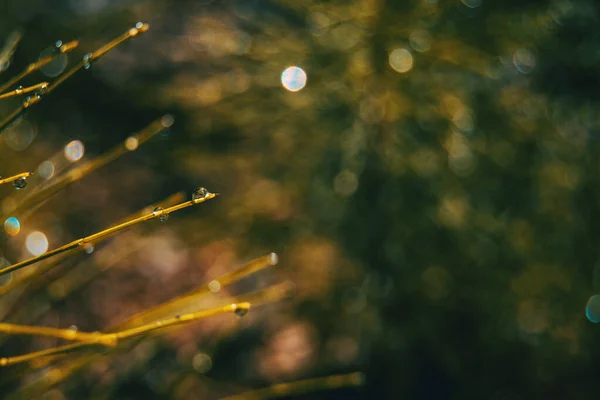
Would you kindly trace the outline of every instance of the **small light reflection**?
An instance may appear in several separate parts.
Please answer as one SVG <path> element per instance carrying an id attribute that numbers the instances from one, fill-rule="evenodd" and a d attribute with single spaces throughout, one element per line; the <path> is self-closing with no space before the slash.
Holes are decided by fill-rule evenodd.
<path id="1" fill-rule="evenodd" d="M 407 49 L 399 48 L 392 51 L 389 56 L 389 63 L 392 68 L 397 72 L 401 73 L 405 73 L 411 70 L 413 66 L 413 57 L 411 53 Z"/>
<path id="2" fill-rule="evenodd" d="M 5 129 L 3 136 L 4 140 L 7 146 L 16 151 L 23 151 L 31 144 L 36 135 L 36 129 L 30 122 L 22 118 L 21 118 Z"/>
<path id="3" fill-rule="evenodd" d="M 49 63 L 40 68 L 41 72 L 48 77 L 55 77 L 62 73 L 65 69 L 67 65 L 68 61 L 68 56 L 64 53 L 59 54 Z M 40 59 L 48 56 L 52 54 L 56 51 L 56 47 L 52 46 L 52 47 L 47 48 L 40 53 Z"/>
<path id="4" fill-rule="evenodd" d="M 218 292 L 221 288 L 221 285 L 219 281 L 213 280 L 208 285 L 209 290 L 213 293 L 214 293 Z"/>
<path id="5" fill-rule="evenodd" d="M 10 217 L 5 220 L 4 225 L 5 230 L 9 236 L 14 236 L 18 234 L 20 232 L 21 228 L 20 223 L 18 219 L 14 217 Z"/>
<path id="6" fill-rule="evenodd" d="M 415 51 L 420 52 L 428 52 L 431 48 L 431 43 L 432 39 L 430 34 L 424 30 L 416 30 L 411 33 L 409 39 L 410 45 Z"/>
<path id="7" fill-rule="evenodd" d="M 586 316 L 588 320 L 594 323 L 600 322 L 600 295 L 594 295 L 589 298 L 586 307 Z"/>
<path id="8" fill-rule="evenodd" d="M 26 247 L 29 252 L 35 256 L 38 256 L 45 253 L 48 249 L 49 245 L 48 239 L 44 233 L 38 231 L 34 231 L 27 236 L 26 241 Z"/>
<path id="9" fill-rule="evenodd" d="M 126 139 L 125 144 L 126 149 L 130 151 L 133 151 L 137 149 L 139 145 L 139 141 L 136 137 L 132 136 Z"/>
<path id="10" fill-rule="evenodd" d="M 67 144 L 64 149 L 64 154 L 66 159 L 72 162 L 79 161 L 83 156 L 85 151 L 84 146 L 82 142 L 78 140 L 74 140 Z"/>
<path id="11" fill-rule="evenodd" d="M 198 372 L 202 374 L 207 373 L 212 367 L 212 362 L 211 357 L 204 353 L 198 353 L 193 357 L 192 364 L 194 369 Z"/>
<path id="12" fill-rule="evenodd" d="M 466 6 L 470 8 L 476 8 L 482 5 L 482 0 L 461 0 L 462 3 Z"/>
<path id="13" fill-rule="evenodd" d="M 55 172 L 55 168 L 54 164 L 50 161 L 46 160 L 41 163 L 38 167 L 38 173 L 41 178 L 45 180 L 49 179 L 53 176 Z"/>
<path id="14" fill-rule="evenodd" d="M 307 80 L 307 76 L 305 72 L 301 67 L 293 66 L 288 68 L 282 73 L 281 78 L 281 82 L 285 89 L 292 92 L 296 92 L 304 88 L 306 84 Z"/>
<path id="15" fill-rule="evenodd" d="M 535 69 L 536 65 L 536 59 L 534 54 L 530 50 L 526 49 L 519 49 L 514 52 L 513 58 L 513 63 L 516 69 L 520 72 L 524 74 L 529 74 Z"/>

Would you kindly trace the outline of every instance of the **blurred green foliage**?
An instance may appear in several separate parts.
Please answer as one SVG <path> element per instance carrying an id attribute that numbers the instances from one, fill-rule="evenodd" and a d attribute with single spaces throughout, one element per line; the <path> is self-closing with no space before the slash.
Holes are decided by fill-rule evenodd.
<path id="1" fill-rule="evenodd" d="M 96 0 L 47 2 L 14 0 L 0 5 L 0 38 L 19 27 L 24 36 L 4 77 L 21 70 L 57 39 L 81 41 L 70 62 L 113 38 L 138 20 L 150 22 L 150 32 L 118 48 L 43 101 L 24 118 L 37 135 L 26 149 L 0 143 L 0 171 L 5 175 L 34 169 L 72 139 L 83 140 L 88 155 L 99 154 L 167 111 L 176 116 L 173 130 L 57 195 L 32 217 L 19 236 L 3 240 L 3 258 L 21 260 L 25 234 L 34 229 L 44 229 L 53 247 L 105 227 L 137 209 L 177 191 L 201 185 L 223 195 L 210 204 L 112 241 L 86 261 L 86 268 L 102 268 L 102 254 L 138 244 L 139 248 L 81 290 L 57 302 L 41 290 L 20 306 L 45 311 L 36 324 L 75 325 L 85 331 L 100 329 L 137 311 L 166 300 L 224 272 L 237 263 L 274 250 L 280 254 L 281 268 L 241 283 L 239 291 L 252 290 L 281 279 L 291 279 L 298 289 L 293 300 L 258 310 L 232 329 L 223 323 L 180 330 L 142 341 L 134 351 L 114 355 L 54 386 L 42 386 L 49 398 L 212 398 L 275 382 L 356 370 L 366 373 L 366 388 L 311 395 L 305 398 L 507 399 L 534 398 L 590 399 L 595 393 L 596 326 L 586 319 L 586 300 L 600 288 L 599 229 L 598 103 L 600 50 L 597 3 L 585 0 L 488 1 L 484 0 L 357 1 L 128 1 Z M 47 372 L 18 369 L 1 371 L 2 389 L 18 392 Z M 282 87 L 281 74 L 289 66 L 299 66 L 308 74 L 306 87 L 293 93 Z M 15 339 L 0 348 L 3 354 L 19 354 L 48 344 Z M 16 104 L 2 101 L 0 112 L 6 115 Z M 213 367 L 197 367 L 208 353 Z"/>

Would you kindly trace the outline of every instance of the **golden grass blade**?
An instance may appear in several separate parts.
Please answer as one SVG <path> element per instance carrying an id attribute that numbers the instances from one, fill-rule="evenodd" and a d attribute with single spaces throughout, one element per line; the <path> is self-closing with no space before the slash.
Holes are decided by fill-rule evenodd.
<path id="1" fill-rule="evenodd" d="M 28 65 L 28 67 L 19 74 L 9 80 L 0 86 L 0 93 L 2 93 L 19 82 L 19 81 L 43 67 L 53 61 L 58 55 L 69 52 L 73 50 L 78 47 L 79 41 L 73 41 L 66 43 L 58 42 L 56 43 L 60 45 L 57 48 L 57 52 L 48 55 L 42 58 L 35 62 Z"/>
<path id="2" fill-rule="evenodd" d="M 288 282 L 284 282 L 246 295 L 240 296 L 238 298 L 225 300 L 228 304 L 251 304 L 255 307 L 272 303 L 279 301 L 289 296 L 293 288 L 292 284 Z M 93 345 L 97 345 L 99 343 L 81 342 L 61 346 L 34 353 L 26 358 L 23 355 L 11 364 L 29 361 L 37 361 L 36 368 L 44 367 L 59 357 L 77 350 L 83 349 Z M 126 331 L 130 328 L 123 328 L 115 327 L 108 330 L 113 334 Z M 98 354 L 90 354 L 79 357 L 86 359 L 93 359 Z M 140 326 L 153 326 L 156 322 L 147 324 Z M 198 311 L 202 313 L 216 309 Z M 78 364 L 81 360 L 77 359 L 73 361 Z M 162 305 L 166 306 L 171 302 L 167 302 Z M 120 326 L 128 326 L 126 322 Z M 127 321 L 133 320 L 133 318 L 129 318 Z M 177 319 L 177 316 L 170 319 Z M 163 318 L 156 320 L 166 320 Z"/>
<path id="3" fill-rule="evenodd" d="M 9 266 L 0 270 L 0 276 L 36 263 L 43 260 L 65 253 L 92 243 L 98 240 L 145 221 L 157 218 L 188 207 L 202 203 L 217 196 L 217 194 L 207 192 L 205 196 L 193 198 L 189 201 L 181 203 L 165 209 L 160 210 L 156 210 L 152 212 L 117 225 L 86 237 L 78 239 L 49 252 Z"/>
<path id="4" fill-rule="evenodd" d="M 48 287 L 48 292 L 53 298 L 57 299 L 64 298 L 95 278 L 98 275 L 115 265 L 124 258 L 134 253 L 140 249 L 142 246 L 135 243 L 112 255 L 112 261 L 104 265 L 100 268 L 90 269 L 87 262 L 83 262 L 53 282 Z M 151 205 L 123 220 L 123 222 L 150 212 L 157 207 L 169 207 L 182 201 L 185 196 L 183 192 L 179 192 L 160 202 Z M 101 242 L 101 239 L 95 243 Z M 0 294 L 2 293 L 0 287 Z"/>
<path id="5" fill-rule="evenodd" d="M 138 22 L 135 27 L 130 28 L 127 32 L 116 38 L 95 51 L 87 54 L 83 57 L 82 61 L 76 65 L 64 74 L 59 77 L 48 89 L 48 94 L 54 90 L 66 80 L 82 69 L 86 69 L 90 68 L 92 64 L 102 58 L 107 53 L 122 43 L 138 35 L 138 34 L 147 32 L 150 28 L 149 24 Z"/>
<path id="6" fill-rule="evenodd" d="M 84 346 L 95 345 L 115 345 L 121 340 L 149 333 L 153 331 L 196 321 L 217 315 L 227 313 L 234 313 L 239 316 L 245 315 L 251 307 L 250 303 L 236 303 L 197 312 L 157 321 L 133 328 L 120 331 L 113 333 L 87 333 L 88 337 L 93 340 L 83 341 L 74 346 L 63 346 L 26 354 L 20 356 L 0 358 L 0 366 L 6 366 L 28 361 L 41 357 L 68 352 Z M 23 334 L 26 330 L 28 334 L 41 334 L 41 329 L 46 336 L 54 336 L 51 334 L 56 333 L 55 337 L 65 338 L 61 335 L 68 335 L 64 330 L 48 328 L 33 327 L 13 326 L 14 329 L 20 329 Z M 77 331 L 75 335 L 83 333 Z M 75 340 L 73 335 L 70 340 Z"/>
<path id="7" fill-rule="evenodd" d="M 162 317 L 185 307 L 192 302 L 197 302 L 200 298 L 231 284 L 259 271 L 269 267 L 274 266 L 278 263 L 278 256 L 273 252 L 268 255 L 255 259 L 240 267 L 208 283 L 201 286 L 195 290 L 137 314 L 131 317 L 117 327 L 117 329 L 134 326 Z"/>
<path id="8" fill-rule="evenodd" d="M 25 219 L 19 214 L 26 213 L 29 215 L 46 200 L 69 185 L 85 177 L 100 168 L 114 161 L 127 153 L 137 150 L 140 146 L 165 129 L 171 127 L 175 120 L 169 115 L 165 115 L 147 126 L 137 133 L 130 136 L 123 142 L 110 150 L 106 153 L 94 160 L 81 164 L 58 178 L 48 185 L 30 193 L 19 202 L 15 199 L 6 202 L 2 213 L 6 216 L 11 215 L 18 215 L 21 219 Z"/>
<path id="9" fill-rule="evenodd" d="M 80 70 L 89 68 L 93 63 L 97 61 L 108 52 L 125 41 L 149 30 L 149 25 L 144 23 L 138 22 L 135 27 L 130 29 L 125 33 L 93 52 L 86 54 L 81 61 L 69 70 L 60 76 L 48 86 L 44 94 L 45 95 L 49 94 Z M 6 118 L 0 122 L 0 135 L 6 127 L 20 116 L 28 108 L 38 103 L 42 98 L 41 94 L 32 97 L 27 100 L 18 108 Z"/>
<path id="10" fill-rule="evenodd" d="M 107 345 L 113 344 L 112 342 L 106 338 L 100 332 L 90 333 L 80 332 L 69 329 L 60 329 L 48 327 L 30 326 L 5 323 L 0 323 L 0 333 L 15 335 L 24 335 L 45 336 L 58 338 L 66 340 L 89 342 L 96 342 Z"/>
<path id="11" fill-rule="evenodd" d="M 293 382 L 277 384 L 266 388 L 250 391 L 237 395 L 222 398 L 221 400 L 258 400 L 278 398 L 290 396 L 296 396 L 308 393 L 326 390 L 330 390 L 348 387 L 358 387 L 364 385 L 364 377 L 362 373 L 358 372 L 353 373 L 301 380 Z"/>
<path id="12" fill-rule="evenodd" d="M 46 90 L 49 84 L 48 82 L 42 82 L 35 85 L 23 88 L 24 87 L 19 87 L 12 91 L 4 93 L 0 95 L 0 99 L 3 99 L 20 95 L 29 93 L 34 92 L 39 90 L 42 91 Z"/>
<path id="13" fill-rule="evenodd" d="M 8 183 L 11 183 L 18 180 L 22 178 L 26 178 L 32 175 L 32 173 L 28 172 L 24 172 L 7 178 L 1 179 L 0 180 L 0 185 Z"/>

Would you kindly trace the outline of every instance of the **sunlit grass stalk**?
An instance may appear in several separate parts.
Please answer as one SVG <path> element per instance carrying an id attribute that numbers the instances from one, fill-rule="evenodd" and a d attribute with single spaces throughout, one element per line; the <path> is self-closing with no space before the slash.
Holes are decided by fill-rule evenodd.
<path id="1" fill-rule="evenodd" d="M 0 94 L 0 100 L 3 99 L 12 97 L 33 92 L 40 90 L 45 91 L 50 83 L 47 82 L 41 82 L 32 86 L 24 87 L 20 87 L 12 91 Z"/>
<path id="2" fill-rule="evenodd" d="M 85 55 L 81 61 L 59 77 L 48 86 L 44 93 L 31 97 L 24 101 L 22 105 L 0 122 L 0 134 L 11 123 L 24 113 L 27 109 L 41 101 L 42 95 L 46 95 L 52 92 L 68 79 L 80 70 L 90 68 L 91 65 L 117 46 L 127 40 L 147 31 L 150 25 L 140 22 L 134 27 L 130 29 L 122 35 L 111 41 L 95 51 Z"/>
<path id="3" fill-rule="evenodd" d="M 7 178 L 1 179 L 0 180 L 0 185 L 8 183 L 11 183 L 19 179 L 24 178 L 31 176 L 31 173 L 29 172 L 23 172 Z"/>
<path id="4" fill-rule="evenodd" d="M 308 393 L 342 388 L 347 387 L 358 387 L 364 385 L 364 378 L 362 373 L 358 372 L 336 375 L 318 378 L 313 378 L 286 383 L 276 384 L 266 388 L 250 391 L 236 395 L 223 398 L 220 400 L 253 400 L 270 399 L 291 396 L 296 396 Z"/>
<path id="5" fill-rule="evenodd" d="M 54 60 L 58 55 L 69 52 L 73 50 L 78 47 L 79 41 L 73 41 L 63 44 L 60 40 L 57 44 L 61 44 L 56 48 L 57 51 L 50 54 L 40 59 L 35 62 L 28 65 L 23 71 L 6 82 L 0 86 L 0 93 L 4 92 L 10 88 L 29 75 L 40 69 Z"/>
<path id="6" fill-rule="evenodd" d="M 217 315 L 227 313 L 234 313 L 242 315 L 248 312 L 251 306 L 250 303 L 234 303 L 219 307 L 201 311 L 181 315 L 147 324 L 133 328 L 111 333 L 85 333 L 84 338 L 90 338 L 90 340 L 80 339 L 75 339 L 80 332 L 56 329 L 49 328 L 29 327 L 18 326 L 13 329 L 20 329 L 21 333 L 34 334 L 37 329 L 38 334 L 62 338 L 66 338 L 70 333 L 71 340 L 80 340 L 80 346 L 93 345 L 105 345 L 114 346 L 121 340 L 149 333 L 153 331 L 196 321 Z M 60 348 L 54 348 L 26 354 L 20 356 L 0 358 L 0 366 L 5 366 L 28 361 L 36 358 L 58 353 L 56 351 L 66 351 L 69 346 L 64 346 Z"/>
<path id="7" fill-rule="evenodd" d="M 164 115 L 136 133 L 131 135 L 124 141 L 107 152 L 93 160 L 81 164 L 37 190 L 33 190 L 22 199 L 13 198 L 5 203 L 3 215 L 17 215 L 22 219 L 33 212 L 38 206 L 55 194 L 69 185 L 85 177 L 100 168 L 116 160 L 127 153 L 137 150 L 139 146 L 145 143 L 153 137 L 173 125 L 174 119 L 169 115 Z M 24 216 L 20 215 L 22 213 L 28 213 Z"/>
<path id="8" fill-rule="evenodd" d="M 255 307 L 272 303 L 277 302 L 287 297 L 291 294 L 292 285 L 288 282 L 284 282 L 249 294 L 239 296 L 233 299 L 222 300 L 228 304 L 251 304 Z M 81 342 L 61 346 L 21 356 L 18 359 L 11 361 L 12 364 L 30 361 L 37 361 L 36 367 L 40 368 L 55 360 L 55 358 L 79 350 L 98 344 L 93 342 Z M 138 329 L 142 326 L 153 326 L 156 322 L 141 324 L 136 327 L 130 327 L 132 321 L 136 320 L 135 316 L 129 318 L 123 323 L 108 330 L 109 334 L 133 330 Z M 172 307 L 172 301 L 168 301 L 155 309 L 163 309 Z M 177 319 L 177 315 L 176 317 L 158 318 L 154 321 Z M 94 354 L 82 356 L 93 359 Z M 206 312 L 214 309 L 202 310 L 197 312 Z"/>
<path id="9" fill-rule="evenodd" d="M 21 335 L 44 336 L 52 337 L 67 340 L 87 342 L 96 342 L 107 345 L 112 345 L 112 341 L 106 338 L 101 334 L 96 332 L 94 333 L 79 332 L 71 329 L 60 329 L 48 327 L 33 326 L 4 323 L 0 323 L 0 333 L 12 335 Z"/>
<path id="10" fill-rule="evenodd" d="M 25 282 L 29 282 L 37 276 L 42 275 L 62 262 L 73 254 L 63 254 L 62 258 L 58 257 L 48 260 L 37 269 L 28 273 L 23 273 L 16 277 L 7 285 L 0 287 L 0 295 L 3 294 Z M 141 217 L 151 212 L 158 207 L 167 208 L 182 202 L 185 196 L 185 192 L 178 192 L 157 203 L 145 207 L 141 210 L 134 213 L 121 220 L 116 224 L 122 224 L 132 219 Z M 101 272 L 101 270 L 90 271 L 86 265 L 85 272 L 78 273 L 75 271 L 84 269 L 76 267 L 72 273 L 59 279 L 63 280 L 59 283 L 68 287 L 68 291 L 72 291 L 92 279 L 96 274 Z M 84 245 L 76 249 L 83 252 L 87 250 Z M 96 241 L 94 245 L 98 244 L 109 237 L 105 237 Z M 133 251 L 135 247 L 127 249 Z M 52 285 L 48 288 L 51 289 Z"/>
<path id="11" fill-rule="evenodd" d="M 175 298 L 167 302 L 139 313 L 133 316 L 118 326 L 121 329 L 125 327 L 134 326 L 147 321 L 152 320 L 184 307 L 193 302 L 197 302 L 202 297 L 220 290 L 225 287 L 261 270 L 274 266 L 278 263 L 278 257 L 274 252 L 270 254 L 257 258 L 230 272 L 226 273 L 218 278 L 203 285 L 181 296 Z"/>
<path id="12" fill-rule="evenodd" d="M 106 229 L 89 236 L 78 239 L 51 251 L 43 254 L 6 267 L 0 270 L 0 276 L 8 273 L 28 266 L 63 253 L 72 251 L 88 244 L 92 244 L 98 240 L 145 221 L 161 217 L 188 207 L 202 203 L 217 196 L 215 193 L 207 193 L 205 197 L 199 198 L 192 198 L 192 200 L 175 205 L 166 209 L 156 210 L 152 212 Z"/>

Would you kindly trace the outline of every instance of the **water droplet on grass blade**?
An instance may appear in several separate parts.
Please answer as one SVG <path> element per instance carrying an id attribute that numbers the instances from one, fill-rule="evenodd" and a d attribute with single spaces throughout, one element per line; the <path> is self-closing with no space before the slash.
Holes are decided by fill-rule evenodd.
<path id="1" fill-rule="evenodd" d="M 206 188 L 202 187 L 197 187 L 192 194 L 192 199 L 194 200 L 198 200 L 206 198 L 210 193 Z"/>
<path id="2" fill-rule="evenodd" d="M 27 180 L 26 177 L 22 177 L 17 179 L 13 182 L 13 184 L 17 190 L 20 190 L 26 188 L 27 184 Z"/>
<path id="3" fill-rule="evenodd" d="M 248 314 L 249 310 L 249 308 L 245 306 L 237 306 L 234 311 L 235 315 L 241 318 L 242 317 Z"/>
<path id="4" fill-rule="evenodd" d="M 156 207 L 153 212 L 154 215 L 161 215 L 158 217 L 159 221 L 164 222 L 168 220 L 170 214 L 166 213 L 161 214 L 161 211 L 163 211 L 163 208 L 159 207 Z"/>

